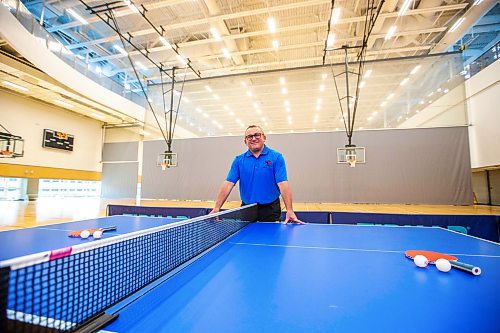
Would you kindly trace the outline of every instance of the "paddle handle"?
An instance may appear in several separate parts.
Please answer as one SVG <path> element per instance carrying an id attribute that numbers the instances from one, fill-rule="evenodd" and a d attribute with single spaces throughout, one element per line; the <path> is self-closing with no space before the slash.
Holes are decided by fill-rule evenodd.
<path id="1" fill-rule="evenodd" d="M 451 266 L 455 268 L 469 273 L 477 276 L 481 274 L 481 268 L 480 268 L 476 266 L 460 262 L 456 261 L 450 261 Z"/>

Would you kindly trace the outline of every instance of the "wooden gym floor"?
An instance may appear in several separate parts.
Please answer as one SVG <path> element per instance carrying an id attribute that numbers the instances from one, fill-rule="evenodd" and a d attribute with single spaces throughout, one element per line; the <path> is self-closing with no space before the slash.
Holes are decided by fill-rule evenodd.
<path id="1" fill-rule="evenodd" d="M 115 204 L 136 205 L 135 200 L 105 200 L 97 198 L 41 198 L 36 201 L 0 201 L 0 231 L 45 225 L 49 224 L 89 219 L 106 216 L 106 204 Z M 479 205 L 465 206 L 439 205 L 415 205 L 393 204 L 348 204 L 326 203 L 294 203 L 294 210 L 299 211 L 332 211 L 355 212 L 386 213 L 419 214 L 437 214 L 472 215 L 476 214 L 487 215 L 500 215 L 500 207 Z M 214 205 L 213 201 L 176 201 L 154 200 L 144 200 L 139 203 L 143 206 L 198 207 L 205 207 L 210 208 Z M 239 201 L 225 203 L 224 208 L 234 208 L 240 205 Z"/>

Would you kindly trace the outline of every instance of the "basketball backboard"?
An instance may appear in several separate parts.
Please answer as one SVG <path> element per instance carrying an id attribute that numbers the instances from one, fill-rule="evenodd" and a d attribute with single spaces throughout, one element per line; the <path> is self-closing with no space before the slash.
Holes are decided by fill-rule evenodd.
<path id="1" fill-rule="evenodd" d="M 348 164 L 352 167 L 359 163 L 363 164 L 366 163 L 365 156 L 365 147 L 357 147 L 354 146 L 350 147 L 337 148 L 337 163 L 342 164 Z"/>
<path id="2" fill-rule="evenodd" d="M 177 167 L 177 153 L 167 152 L 163 152 L 165 153 L 161 153 L 158 155 L 157 166 L 160 166 L 164 172 L 167 168 L 173 167 Z"/>
<path id="3" fill-rule="evenodd" d="M 24 153 L 24 140 L 20 136 L 16 136 L 9 133 L 0 132 L 0 158 L 10 158 L 23 157 Z"/>

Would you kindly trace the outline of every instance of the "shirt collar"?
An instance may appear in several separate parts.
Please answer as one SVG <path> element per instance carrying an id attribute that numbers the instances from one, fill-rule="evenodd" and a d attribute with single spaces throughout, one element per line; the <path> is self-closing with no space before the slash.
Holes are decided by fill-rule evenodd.
<path id="1" fill-rule="evenodd" d="M 263 150 L 259 156 L 262 155 L 267 155 L 269 152 L 269 147 L 268 149 L 267 145 L 264 145 L 264 146 Z M 248 157 L 254 156 L 249 149 L 248 149 L 245 156 Z"/>

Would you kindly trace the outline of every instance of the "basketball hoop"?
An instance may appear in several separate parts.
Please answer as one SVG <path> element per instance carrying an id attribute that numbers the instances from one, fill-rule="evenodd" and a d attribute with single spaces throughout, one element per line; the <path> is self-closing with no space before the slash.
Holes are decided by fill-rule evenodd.
<path id="1" fill-rule="evenodd" d="M 176 153 L 168 152 L 163 152 L 165 153 L 160 153 L 158 156 L 157 162 L 157 166 L 161 167 L 161 170 L 164 171 L 168 168 L 168 169 L 172 167 L 177 167 L 177 155 Z"/>
<path id="2" fill-rule="evenodd" d="M 349 166 L 353 168 L 354 167 L 356 166 L 356 158 L 354 155 L 354 158 L 348 158 L 347 161 L 346 161 Z"/>
<path id="3" fill-rule="evenodd" d="M 351 167 L 355 167 L 356 165 L 356 158 L 357 160 L 356 152 L 356 147 L 354 146 L 346 146 L 346 156 L 345 154 L 346 159 L 346 163 Z"/>
<path id="4" fill-rule="evenodd" d="M 344 163 L 348 165 L 353 168 L 358 164 L 362 164 L 366 163 L 365 156 L 365 147 L 357 147 L 354 145 L 347 145 L 343 148 L 337 148 L 337 163 Z"/>
<path id="5" fill-rule="evenodd" d="M 2 155 L 2 157 L 11 157 L 13 153 L 12 151 L 6 150 L 0 150 L 0 155 Z"/>
<path id="6" fill-rule="evenodd" d="M 8 132 L 0 132 L 0 158 L 15 158 L 24 156 L 24 140 L 19 136 L 14 135 Z M 0 123 L 0 128 L 5 128 L 1 125 Z"/>

